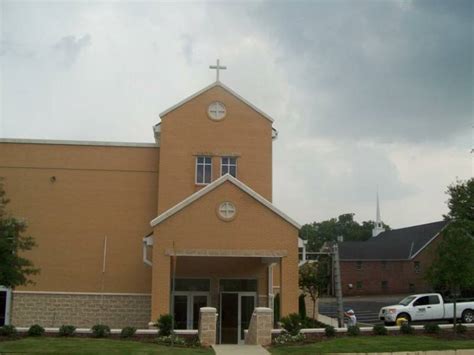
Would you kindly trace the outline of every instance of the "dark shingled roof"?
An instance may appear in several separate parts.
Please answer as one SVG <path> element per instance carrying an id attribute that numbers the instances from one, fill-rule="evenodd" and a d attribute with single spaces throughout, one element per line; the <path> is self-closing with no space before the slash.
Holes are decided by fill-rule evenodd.
<path id="1" fill-rule="evenodd" d="M 362 242 L 344 242 L 339 244 L 339 252 L 341 260 L 405 260 L 410 259 L 416 254 L 440 232 L 446 225 L 448 221 L 440 221 L 431 223 L 382 232 L 377 236 Z"/>

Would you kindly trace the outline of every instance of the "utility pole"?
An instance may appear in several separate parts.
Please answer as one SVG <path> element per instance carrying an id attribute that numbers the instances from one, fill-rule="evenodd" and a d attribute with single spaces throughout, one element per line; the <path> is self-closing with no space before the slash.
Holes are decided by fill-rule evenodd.
<path id="1" fill-rule="evenodd" d="M 333 258 L 333 263 L 334 285 L 337 302 L 338 318 L 338 326 L 343 328 L 344 322 L 344 313 L 343 306 L 342 289 L 341 280 L 340 265 L 339 258 L 338 243 L 334 241 L 332 250 Z"/>

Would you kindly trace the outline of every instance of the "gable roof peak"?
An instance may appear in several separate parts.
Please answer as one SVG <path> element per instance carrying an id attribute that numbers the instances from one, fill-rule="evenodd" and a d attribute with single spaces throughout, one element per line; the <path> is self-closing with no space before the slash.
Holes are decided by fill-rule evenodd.
<path id="1" fill-rule="evenodd" d="M 209 90 L 215 87 L 220 87 L 244 103 L 250 107 L 255 111 L 268 120 L 272 123 L 274 122 L 274 119 L 244 98 L 227 86 L 217 79 L 216 81 L 195 93 L 174 105 L 159 114 L 160 118 L 162 118 L 169 113 L 180 107 L 191 100 Z"/>

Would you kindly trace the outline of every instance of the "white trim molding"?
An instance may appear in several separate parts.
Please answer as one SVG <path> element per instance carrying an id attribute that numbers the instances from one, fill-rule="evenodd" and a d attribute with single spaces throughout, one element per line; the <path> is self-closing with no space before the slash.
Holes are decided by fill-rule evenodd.
<path id="1" fill-rule="evenodd" d="M 56 291 L 13 291 L 14 294 L 41 294 L 64 295 L 92 295 L 115 296 L 151 296 L 151 293 L 117 293 L 95 292 L 78 292 Z"/>
<path id="2" fill-rule="evenodd" d="M 207 91 L 215 87 L 220 87 L 228 92 L 247 105 L 262 116 L 268 120 L 273 123 L 275 120 L 254 105 L 221 82 L 217 81 L 204 88 L 181 101 L 169 108 L 159 114 L 160 118 L 162 118 L 166 115 L 171 112 L 188 102 Z"/>
<path id="3" fill-rule="evenodd" d="M 149 148 L 157 148 L 160 146 L 155 143 L 145 143 L 123 142 L 112 142 L 90 141 L 59 140 L 32 139 L 22 139 L 4 138 L 0 138 L 0 143 L 23 144 L 32 144 L 55 145 L 68 145 L 91 146 L 98 146 L 121 147 L 126 147 Z"/>
<path id="4" fill-rule="evenodd" d="M 242 190 L 286 221 L 298 229 L 300 229 L 301 225 L 277 208 L 270 202 L 242 182 L 229 174 L 225 174 L 208 185 L 190 196 L 153 219 L 149 224 L 154 227 L 183 209 L 192 203 L 221 185 L 228 181 Z"/>

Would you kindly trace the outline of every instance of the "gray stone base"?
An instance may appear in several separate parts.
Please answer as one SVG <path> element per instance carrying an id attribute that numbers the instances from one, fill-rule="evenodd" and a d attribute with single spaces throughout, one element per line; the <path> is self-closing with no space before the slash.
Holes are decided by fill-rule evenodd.
<path id="1" fill-rule="evenodd" d="M 39 324 L 44 327 L 59 327 L 65 324 L 69 324 L 79 327 L 90 327 L 96 324 L 105 324 L 112 328 L 122 328 L 126 326 L 131 326 L 143 329 L 147 328 L 151 317 L 151 295 L 139 294 L 112 294 L 60 293 L 32 293 L 14 292 L 12 302 L 11 323 L 18 327 L 28 327 L 34 324 Z"/>

